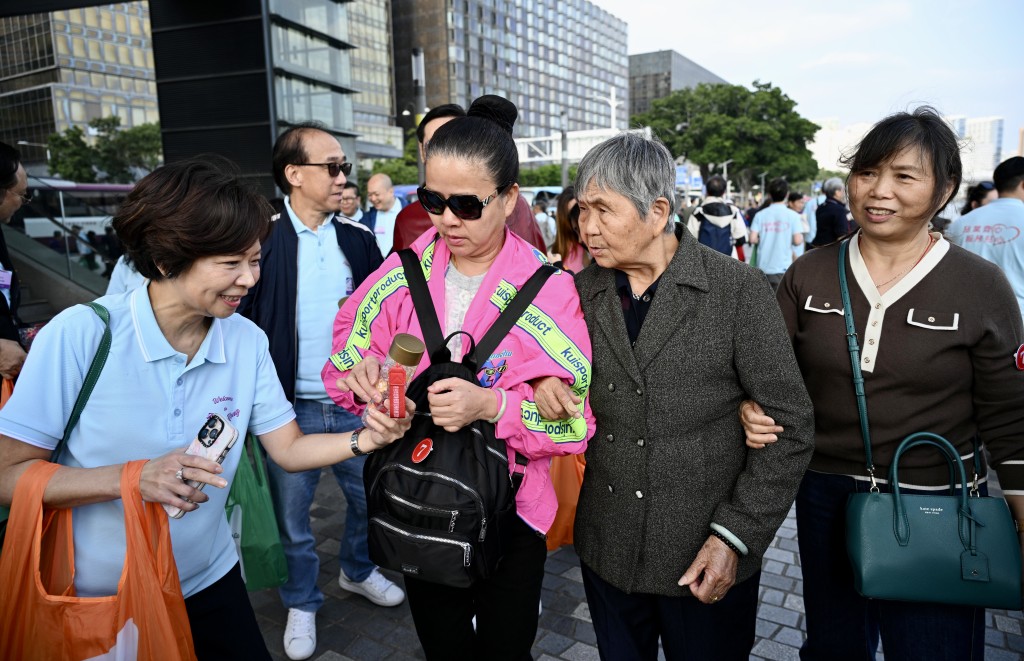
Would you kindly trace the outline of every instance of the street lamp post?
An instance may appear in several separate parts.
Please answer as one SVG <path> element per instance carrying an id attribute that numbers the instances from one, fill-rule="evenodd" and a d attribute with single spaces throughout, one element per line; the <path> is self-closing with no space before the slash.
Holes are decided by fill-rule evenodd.
<path id="1" fill-rule="evenodd" d="M 610 107 L 610 127 L 612 130 L 616 130 L 616 117 L 615 115 L 617 106 L 621 105 L 623 101 L 617 100 L 616 93 L 616 89 L 612 87 L 608 96 L 592 95 L 590 98 L 608 103 Z"/>
<path id="2" fill-rule="evenodd" d="M 412 48 L 412 70 L 416 112 L 414 126 L 418 127 L 419 124 L 426 112 L 425 75 L 424 57 L 423 48 Z M 425 180 L 425 165 L 422 159 L 417 158 L 419 183 L 423 184 Z"/>
<path id="3" fill-rule="evenodd" d="M 760 173 L 759 177 L 760 177 L 761 190 L 762 202 L 763 203 L 765 195 L 765 177 L 769 174 L 767 171 Z"/>
<path id="4" fill-rule="evenodd" d="M 720 164 L 723 170 L 723 176 L 726 181 L 727 188 L 726 189 L 726 199 L 731 199 L 731 183 L 728 176 L 728 165 L 734 161 L 734 159 L 729 159 L 724 162 Z"/>

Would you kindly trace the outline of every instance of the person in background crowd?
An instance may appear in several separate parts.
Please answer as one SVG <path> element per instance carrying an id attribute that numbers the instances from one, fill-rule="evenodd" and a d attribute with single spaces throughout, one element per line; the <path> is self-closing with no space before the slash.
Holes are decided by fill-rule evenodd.
<path id="1" fill-rule="evenodd" d="M 724 198 L 727 187 L 725 179 L 720 175 L 712 175 L 706 183 L 707 196 L 701 205 L 692 211 L 687 222 L 688 229 L 698 240 L 701 244 L 727 255 L 732 255 L 735 249 L 745 244 L 747 239 L 747 227 L 739 208 Z"/>
<path id="2" fill-rule="evenodd" d="M 555 240 L 550 247 L 548 255 L 550 261 L 557 266 L 577 274 L 590 264 L 591 258 L 580 241 L 579 232 L 579 208 L 575 198 L 575 188 L 570 185 L 561 192 L 557 199 L 556 216 L 557 230 Z"/>
<path id="3" fill-rule="evenodd" d="M 545 243 L 549 245 L 554 242 L 555 236 L 557 231 L 555 221 L 547 212 L 547 208 L 548 200 L 547 196 L 541 196 L 539 193 L 534 200 L 533 207 L 534 217 L 541 231 Z"/>
<path id="4" fill-rule="evenodd" d="M 475 420 L 490 420 L 512 454 L 519 452 L 529 460 L 515 499 L 518 516 L 501 530 L 506 549 L 495 574 L 465 589 L 427 582 L 407 574 L 405 580 L 413 621 L 428 661 L 528 659 L 538 626 L 538 613 L 546 554 L 544 536 L 554 519 L 558 503 L 548 475 L 550 456 L 583 453 L 595 426 L 587 404 L 580 405 L 580 418 L 551 432 L 527 422 L 535 408 L 529 380 L 548 375 L 567 382 L 586 401 L 591 377 L 589 340 L 572 277 L 563 271 L 550 276 L 531 306 L 545 323 L 543 346 L 530 325 L 518 323 L 498 346 L 494 355 L 507 356 L 499 381 L 484 381 L 489 387 L 459 379 L 445 379 L 430 385 L 430 412 L 436 425 L 458 429 Z M 445 335 L 461 330 L 479 340 L 499 315 L 500 309 L 487 301 L 521 287 L 546 259 L 506 227 L 506 220 L 521 197 L 518 190 L 519 156 L 511 133 L 518 111 L 504 98 L 488 95 L 475 100 L 466 117 L 453 119 L 436 131 L 426 150 L 425 183 L 418 191 L 419 200 L 431 215 L 435 231 L 421 235 L 411 247 L 428 271 L 427 282 Z M 365 406 L 360 402 L 381 401 L 375 387 L 381 364 L 396 333 L 422 335 L 408 287 L 390 274 L 402 264 L 394 253 L 341 307 L 334 324 L 334 353 L 323 369 L 323 380 L 334 401 L 358 414 Z M 455 361 L 471 346 L 457 333 L 448 345 Z M 416 370 L 421 373 L 430 363 L 424 359 Z"/>
<path id="5" fill-rule="evenodd" d="M 1016 156 L 1006 160 L 994 170 L 994 185 L 999 197 L 978 207 L 952 224 L 949 234 L 953 242 L 999 266 L 1011 283 L 1019 305 L 1024 311 L 1024 157 Z"/>
<path id="6" fill-rule="evenodd" d="M 349 220 L 357 222 L 361 221 L 363 214 L 361 206 L 361 199 L 358 185 L 353 182 L 346 181 L 341 196 L 340 215 Z"/>
<path id="7" fill-rule="evenodd" d="M 845 188 L 842 180 L 835 176 L 825 181 L 821 188 L 826 200 L 816 208 L 816 231 L 813 246 L 818 247 L 830 244 L 856 230 L 857 226 L 849 217 L 849 211 L 845 204 Z"/>
<path id="8" fill-rule="evenodd" d="M 956 195 L 962 170 L 957 137 L 939 113 L 924 106 L 911 113 L 896 113 L 876 123 L 847 160 L 849 200 L 859 231 L 849 239 L 846 270 L 870 418 L 872 456 L 879 490 L 886 494 L 892 489 L 886 478 L 897 445 L 912 432 L 929 431 L 950 440 L 969 467 L 973 462 L 976 436 L 992 459 L 1015 519 L 1024 520 L 1024 376 L 1013 357 L 1024 337 L 1024 326 L 1011 286 L 996 266 L 953 245 L 929 229 L 929 221 Z M 806 661 L 874 658 L 880 639 L 886 658 L 958 661 L 985 657 L 985 613 L 984 608 L 868 599 L 857 593 L 846 548 L 846 506 L 849 495 L 871 490 L 850 364 L 844 315 L 835 313 L 842 300 L 838 275 L 839 243 L 811 251 L 789 268 L 777 296 L 815 410 L 815 451 L 796 500 L 796 512 L 807 635 L 800 657 Z M 901 493 L 934 493 L 950 489 L 947 463 L 939 452 L 914 452 L 901 463 Z M 740 409 L 750 447 L 770 449 L 779 426 L 749 401 Z M 981 468 L 980 494 L 987 492 L 987 467 Z"/>
<path id="9" fill-rule="evenodd" d="M 804 212 L 808 198 L 801 192 L 794 191 L 788 195 L 786 206 L 800 216 L 802 232 L 804 240 L 802 244 L 793 247 L 793 258 L 794 260 L 804 253 L 807 246 L 810 246 L 814 236 L 816 221 L 812 224 L 808 219 Z"/>
<path id="10" fill-rule="evenodd" d="M 47 242 L 47 247 L 61 254 L 65 254 L 65 244 L 62 230 L 55 230 L 51 238 Z"/>
<path id="11" fill-rule="evenodd" d="M 0 305 L 0 377 L 11 379 L 18 377 L 27 354 L 20 344 L 18 329 L 21 324 L 18 313 L 21 296 L 20 281 L 8 251 L 5 234 L 7 230 L 0 230 Z M 0 225 L 8 224 L 12 216 L 29 200 L 27 194 L 27 174 L 20 160 L 20 151 L 0 141 Z"/>
<path id="12" fill-rule="evenodd" d="M 786 206 L 789 190 L 788 184 L 782 177 L 771 181 L 767 187 L 771 202 L 769 206 L 756 213 L 751 227 L 750 242 L 757 247 L 757 267 L 766 274 L 769 283 L 773 289 L 777 289 L 784 273 L 793 261 L 793 247 L 803 245 L 802 227 L 799 215 Z"/>
<path id="13" fill-rule="evenodd" d="M 402 203 L 395 195 L 391 178 L 387 174 L 378 173 L 371 176 L 367 183 L 367 193 L 368 199 L 373 208 L 361 217 L 360 222 L 368 227 L 374 234 L 381 253 L 385 255 L 391 251 L 393 245 L 395 224 L 398 215 L 402 208 Z"/>
<path id="14" fill-rule="evenodd" d="M 408 247 L 424 232 L 433 228 L 429 215 L 417 200 L 402 209 L 399 213 L 395 226 L 393 250 L 398 251 Z M 449 121 L 457 117 L 465 116 L 465 110 L 457 104 L 444 104 L 430 109 L 422 119 L 416 129 L 416 133 L 418 144 L 418 154 L 421 161 L 425 161 L 425 150 L 435 131 Z"/>
<path id="15" fill-rule="evenodd" d="M 352 168 L 337 139 L 320 122 L 302 122 L 286 129 L 274 144 L 272 160 L 274 181 L 284 194 L 283 213 L 273 219 L 271 232 L 264 242 L 261 263 L 263 277 L 239 304 L 239 313 L 253 320 L 268 336 L 270 353 L 287 399 L 292 402 L 299 428 L 306 433 L 349 432 L 360 427 L 360 418 L 335 405 L 327 395 L 319 373 L 331 347 L 331 326 L 341 299 L 351 294 L 383 261 L 377 242 L 366 226 L 338 215 L 344 195 L 352 195 L 345 176 Z M 310 508 L 322 473 L 319 469 L 290 473 L 272 458 L 268 463 L 269 480 L 290 577 L 278 592 L 288 613 L 283 645 L 289 659 L 307 659 L 316 649 L 316 615 L 325 598 L 317 583 L 320 565 L 310 521 Z M 382 575 L 368 557 L 366 500 L 362 477 L 365 457 L 359 457 L 330 467 L 347 503 L 344 534 L 340 540 L 338 585 L 381 606 L 396 606 L 406 598 L 402 589 Z"/>
<path id="16" fill-rule="evenodd" d="M 812 411 L 778 307 L 761 273 L 702 245 L 684 227 L 673 222 L 675 161 L 658 140 L 623 132 L 591 149 L 579 164 L 576 185 L 581 234 L 596 262 L 575 277 L 593 347 L 595 386 L 589 391 L 598 429 L 586 453 L 587 465 L 576 515 L 574 539 L 602 660 L 657 660 L 659 638 L 667 660 L 746 661 L 754 642 L 762 557 L 789 510 L 812 451 Z M 752 392 L 771 399 L 774 414 L 787 419 L 787 435 L 772 455 L 745 448 L 736 409 Z M 578 399 L 556 378 L 534 384 L 539 412 L 550 421 L 578 415 Z"/>
<path id="17" fill-rule="evenodd" d="M 404 434 L 411 418 L 394 419 L 375 411 L 359 433 L 303 435 L 274 370 L 265 334 L 250 321 L 234 313 L 244 295 L 260 278 L 260 242 L 270 228 L 270 208 L 265 199 L 247 186 L 232 163 L 213 155 L 173 162 L 146 175 L 126 197 L 113 221 L 131 263 L 150 281 L 147 286 L 97 300 L 110 312 L 111 347 L 104 369 L 60 457 L 61 466 L 43 495 L 46 507 L 74 507 L 74 581 L 76 597 L 98 597 L 116 594 L 125 558 L 124 515 L 118 487 L 124 462 L 150 457 L 142 470 L 141 491 L 144 500 L 182 509 L 185 517 L 169 521 L 173 550 L 197 657 L 205 661 L 270 659 L 249 600 L 224 506 L 242 452 L 240 442 L 221 464 L 183 451 L 213 411 L 242 434 L 253 432 L 272 459 L 293 472 L 336 463 L 383 446 Z M 32 462 L 47 461 L 61 437 L 103 332 L 103 323 L 90 308 L 78 304 L 61 312 L 42 329 L 10 400 L 0 412 L 0 504 L 9 505 L 17 480 Z M 212 487 L 200 492 L 185 481 L 197 481 Z M 12 598 L 0 585 L 0 599 Z"/>
<path id="18" fill-rule="evenodd" d="M 982 181 L 977 184 L 967 188 L 967 198 L 965 204 L 960 211 L 961 216 L 966 215 L 970 212 L 991 202 L 1000 196 L 993 181 Z"/>

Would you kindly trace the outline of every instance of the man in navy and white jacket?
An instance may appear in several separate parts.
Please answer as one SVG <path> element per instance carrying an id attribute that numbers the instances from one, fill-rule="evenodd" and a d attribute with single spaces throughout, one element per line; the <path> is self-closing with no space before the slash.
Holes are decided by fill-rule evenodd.
<path id="1" fill-rule="evenodd" d="M 338 214 L 351 167 L 337 139 L 317 122 L 295 125 L 279 136 L 273 151 L 273 175 L 284 196 L 284 211 L 276 217 L 270 234 L 262 246 L 260 279 L 240 305 L 239 312 L 259 325 L 269 337 L 270 353 L 287 397 L 294 403 L 298 423 L 305 433 L 350 431 L 360 426 L 359 418 L 336 406 L 327 395 L 319 371 L 331 351 L 332 325 L 340 302 L 384 261 L 371 230 Z M 316 649 L 315 614 L 325 598 L 317 585 L 319 562 L 310 525 L 309 512 L 321 470 L 288 473 L 268 458 L 270 482 L 290 579 L 279 590 L 289 614 L 283 642 L 289 659 L 307 659 Z M 331 467 L 348 503 L 344 536 L 341 540 L 339 585 L 382 606 L 396 606 L 404 600 L 404 591 L 380 574 L 368 557 L 366 503 L 362 480 L 363 457 Z"/>

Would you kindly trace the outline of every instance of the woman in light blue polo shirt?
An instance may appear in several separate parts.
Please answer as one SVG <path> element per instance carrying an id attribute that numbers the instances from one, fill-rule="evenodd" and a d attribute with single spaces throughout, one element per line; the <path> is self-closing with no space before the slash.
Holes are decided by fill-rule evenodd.
<path id="1" fill-rule="evenodd" d="M 112 347 L 105 367 L 60 460 L 62 466 L 44 493 L 50 507 L 75 507 L 75 587 L 79 597 L 115 594 L 126 550 L 119 490 L 121 463 L 150 458 L 142 473 L 141 489 L 144 499 L 184 509 L 187 515 L 170 521 L 173 549 L 199 659 L 269 659 L 245 590 L 223 506 L 242 451 L 229 452 L 223 465 L 183 453 L 209 415 L 216 413 L 242 433 L 253 432 L 279 466 L 295 471 L 330 465 L 387 444 L 403 435 L 409 422 L 375 414 L 361 433 L 302 435 L 276 374 L 265 334 L 249 320 L 232 314 L 259 277 L 260 243 L 268 231 L 272 210 L 265 200 L 242 183 L 230 162 L 211 156 L 166 165 L 141 180 L 112 222 L 134 267 L 151 282 L 148 286 L 98 299 L 111 313 Z M 0 414 L 0 503 L 9 505 L 18 476 L 34 461 L 47 460 L 60 438 L 103 332 L 102 322 L 87 306 L 75 306 L 59 314 L 40 332 L 13 395 Z M 198 492 L 182 480 L 195 480 L 217 487 Z"/>

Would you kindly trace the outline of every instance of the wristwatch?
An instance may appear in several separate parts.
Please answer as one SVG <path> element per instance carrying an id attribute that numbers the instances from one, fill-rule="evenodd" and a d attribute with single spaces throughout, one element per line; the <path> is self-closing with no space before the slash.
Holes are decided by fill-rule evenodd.
<path id="1" fill-rule="evenodd" d="M 352 432 L 350 443 L 350 448 L 354 456 L 363 456 L 371 454 L 374 451 L 364 452 L 359 448 L 358 441 L 360 433 L 365 430 L 365 427 L 360 427 Z"/>

